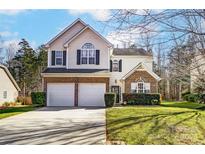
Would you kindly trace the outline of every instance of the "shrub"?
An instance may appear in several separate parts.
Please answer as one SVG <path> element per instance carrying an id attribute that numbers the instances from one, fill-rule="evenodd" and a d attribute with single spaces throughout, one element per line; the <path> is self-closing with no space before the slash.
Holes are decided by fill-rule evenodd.
<path id="1" fill-rule="evenodd" d="M 18 96 L 16 101 L 19 102 L 23 103 L 24 101 L 24 97 L 22 96 Z"/>
<path id="2" fill-rule="evenodd" d="M 114 105 L 116 101 L 116 93 L 105 93 L 104 98 L 106 107 L 110 107 L 114 106 Z"/>
<path id="3" fill-rule="evenodd" d="M 189 102 L 201 103 L 205 103 L 205 94 L 191 93 L 185 95 L 184 94 L 183 99 Z"/>
<path id="4" fill-rule="evenodd" d="M 23 101 L 23 105 L 32 105 L 32 102 L 31 97 L 24 97 Z"/>
<path id="5" fill-rule="evenodd" d="M 9 107 L 10 105 L 10 103 L 9 102 L 5 102 L 1 105 L 5 107 Z"/>
<path id="6" fill-rule="evenodd" d="M 127 102 L 128 105 L 156 105 L 160 104 L 161 100 L 160 94 L 146 94 L 142 93 L 144 94 L 140 93 L 123 93 L 123 101 Z"/>
<path id="7" fill-rule="evenodd" d="M 28 97 L 18 96 L 16 101 L 19 103 L 21 103 L 21 105 L 32 105 L 32 102 L 31 97 Z"/>
<path id="8" fill-rule="evenodd" d="M 33 105 L 34 104 L 41 105 L 45 105 L 46 101 L 46 93 L 44 92 L 32 92 L 31 95 Z"/>
<path id="9" fill-rule="evenodd" d="M 201 103 L 204 103 L 205 105 L 205 94 L 201 94 L 199 100 L 200 98 L 199 102 Z"/>
<path id="10" fill-rule="evenodd" d="M 4 107 L 12 107 L 17 105 L 17 103 L 15 102 L 5 102 L 1 105 Z"/>
<path id="11" fill-rule="evenodd" d="M 197 94 L 191 93 L 184 96 L 184 97 L 186 101 L 191 102 L 195 102 L 196 103 L 200 101 L 200 94 Z"/>
<path id="12" fill-rule="evenodd" d="M 9 102 L 9 106 L 16 106 L 18 104 L 15 102 Z"/>
<path id="13" fill-rule="evenodd" d="M 191 93 L 188 91 L 181 94 L 181 95 L 184 101 L 185 100 L 187 99 L 187 95 L 189 95 Z"/>
<path id="14" fill-rule="evenodd" d="M 187 96 L 188 101 L 193 102 L 197 102 L 198 96 L 199 95 L 193 94 L 188 94 L 188 98 Z"/>

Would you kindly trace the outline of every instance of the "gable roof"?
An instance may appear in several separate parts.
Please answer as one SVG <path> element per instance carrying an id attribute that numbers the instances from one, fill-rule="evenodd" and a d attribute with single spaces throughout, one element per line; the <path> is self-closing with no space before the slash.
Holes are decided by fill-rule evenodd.
<path id="1" fill-rule="evenodd" d="M 141 62 L 136 66 L 135 67 L 120 79 L 125 80 L 127 78 L 137 70 L 141 69 L 146 71 L 153 77 L 158 81 L 162 80 L 161 79 L 159 76 L 152 71 L 150 71 L 144 63 Z"/>
<path id="2" fill-rule="evenodd" d="M 84 22 L 79 18 L 77 19 L 73 22 L 73 23 L 68 26 L 53 38 L 47 43 L 46 42 L 46 47 L 50 47 L 48 46 L 52 43 L 67 31 L 78 22 L 81 22 L 85 27 L 82 29 L 71 38 L 67 40 L 64 44 L 65 47 L 76 38 L 87 29 L 89 28 L 91 30 L 97 35 L 104 41 L 109 45 L 107 46 L 113 46 L 110 42 L 95 30 L 89 25 Z"/>
<path id="3" fill-rule="evenodd" d="M 4 67 L 6 66 L 0 64 L 0 68 L 3 69 L 13 84 L 18 91 L 21 91 L 19 87 L 11 74 L 7 68 L 8 67 Z"/>
<path id="4" fill-rule="evenodd" d="M 111 46 L 110 47 L 114 45 L 111 43 L 99 33 L 89 25 L 86 26 L 86 27 L 81 30 L 75 35 L 64 43 L 64 45 L 66 48 L 69 43 L 70 43 L 81 34 L 87 29 L 89 29 L 95 33 L 97 35 L 104 41 L 107 42 L 105 43 L 109 45 L 107 46 Z"/>
<path id="5" fill-rule="evenodd" d="M 45 46 L 48 47 L 50 47 L 48 46 L 52 43 L 62 35 L 73 26 L 78 22 L 81 22 L 84 26 L 88 25 L 79 18 L 77 19 L 72 23 L 65 28 L 53 38 L 48 42 L 47 42 Z"/>
<path id="6" fill-rule="evenodd" d="M 152 53 L 147 51 L 142 48 L 114 48 L 113 51 L 113 55 L 128 56 L 133 56 L 137 55 L 144 56 L 152 56 Z"/>

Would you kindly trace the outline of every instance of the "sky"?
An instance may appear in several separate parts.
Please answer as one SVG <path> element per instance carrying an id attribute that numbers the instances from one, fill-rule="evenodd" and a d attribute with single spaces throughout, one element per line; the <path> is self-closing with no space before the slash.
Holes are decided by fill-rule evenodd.
<path id="1" fill-rule="evenodd" d="M 8 44 L 13 43 L 18 43 L 20 39 L 25 38 L 30 44 L 34 48 L 36 48 L 42 44 L 46 43 L 63 29 L 74 21 L 78 18 L 81 18 L 85 22 L 91 26 L 97 31 L 105 37 L 112 32 L 112 29 L 108 27 L 102 22 L 109 18 L 111 14 L 111 10 L 0 10 L 0 35 L 2 40 L 4 40 L 4 46 L 8 46 Z"/>
<path id="2" fill-rule="evenodd" d="M 30 10 L 0 10 L 0 47 L 7 48 L 11 44 L 15 44 L 16 50 L 18 49 L 18 44 L 22 38 L 26 39 L 28 41 L 32 48 L 36 49 L 39 45 L 45 44 L 51 39 L 56 36 L 59 32 L 69 25 L 78 18 L 81 18 L 84 22 L 88 24 L 92 27 L 111 42 L 116 47 L 124 47 L 125 43 L 129 44 L 130 43 L 138 43 L 137 46 L 143 45 L 142 44 L 138 29 L 129 30 L 131 36 L 126 29 L 119 34 L 114 27 L 118 25 L 115 23 L 109 23 L 109 26 L 103 22 L 110 18 L 114 10 L 105 9 L 101 9 L 95 10 L 97 9 L 87 10 L 83 9 L 75 10 L 52 9 Z M 160 37 L 163 37 L 159 39 L 169 38 L 167 33 L 166 35 L 161 34 Z M 166 44 L 163 49 L 165 51 L 171 48 Z M 144 10 L 138 10 L 138 14 L 144 14 Z M 153 53 L 155 53 L 156 48 L 153 48 Z M 163 10 L 152 10 L 158 12 Z M 150 27 L 156 29 L 160 27 Z M 0 54 L 5 54 L 5 52 L 1 52 Z"/>

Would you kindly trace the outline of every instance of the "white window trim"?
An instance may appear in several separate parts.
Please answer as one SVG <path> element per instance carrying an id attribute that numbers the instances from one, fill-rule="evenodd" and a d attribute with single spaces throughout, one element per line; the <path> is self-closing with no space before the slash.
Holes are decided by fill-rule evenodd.
<path id="1" fill-rule="evenodd" d="M 88 54 L 89 52 L 88 56 L 88 60 L 87 58 L 89 64 L 90 64 L 89 61 L 90 58 L 94 58 L 94 63 L 92 64 L 96 64 L 96 50 L 94 48 L 93 50 L 89 50 Z M 90 56 L 90 52 L 92 51 L 93 52 L 92 55 L 94 56 Z"/>
<path id="2" fill-rule="evenodd" d="M 117 60 L 113 60 L 112 66 L 112 71 L 115 72 L 119 72 L 119 61 Z M 114 69 L 113 65 L 116 64 L 117 66 L 117 70 L 114 70 L 113 67 Z"/>
<path id="3" fill-rule="evenodd" d="M 86 43 L 82 46 L 81 51 L 80 63 L 83 65 L 95 65 L 96 63 L 96 51 L 93 44 L 89 43 Z M 87 44 L 90 44 L 94 47 L 92 48 L 83 48 L 85 44 L 86 45 Z M 92 64 L 89 63 L 89 58 L 94 58 L 94 63 Z M 86 64 L 81 63 L 84 61 L 81 59 L 86 58 Z M 93 56 L 90 56 L 90 52 L 93 52 Z M 85 52 L 86 54 L 86 55 L 85 57 L 82 53 Z"/>
<path id="4" fill-rule="evenodd" d="M 141 82 L 137 82 L 137 88 L 136 86 L 137 93 L 141 93 L 141 92 L 138 91 L 142 91 L 143 94 L 144 92 L 145 94 L 145 89 L 144 82 L 140 81 Z M 142 85 L 142 89 L 140 89 L 138 88 L 141 83 Z"/>
<path id="5" fill-rule="evenodd" d="M 55 51 L 55 61 L 55 66 L 63 66 L 63 51 Z M 61 63 L 62 64 L 57 64 L 56 62 L 57 60 L 56 59 L 59 58 L 62 60 Z M 61 52 L 62 53 L 61 56 L 56 56 L 56 52 Z"/>
<path id="6" fill-rule="evenodd" d="M 148 93 L 150 93 L 150 84 L 149 82 L 144 82 L 143 80 L 141 81 L 135 82 L 131 82 L 131 92 L 134 91 L 136 91 L 136 93 L 139 93 L 139 90 L 138 88 L 139 84 L 143 84 L 143 89 L 139 89 L 141 90 L 142 90 L 142 93 L 146 93 L 146 91 L 149 91 Z M 147 87 L 149 87 L 147 90 L 146 85 L 147 83 Z M 133 88 L 134 86 L 135 88 L 136 89 Z"/>

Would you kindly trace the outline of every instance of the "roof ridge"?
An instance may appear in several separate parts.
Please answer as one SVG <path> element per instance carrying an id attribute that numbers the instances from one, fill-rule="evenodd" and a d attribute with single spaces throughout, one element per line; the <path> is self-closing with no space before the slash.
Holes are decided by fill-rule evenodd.
<path id="1" fill-rule="evenodd" d="M 58 33 L 56 34 L 58 35 L 56 35 L 46 43 L 47 48 L 49 45 L 50 44 L 63 34 L 74 25 L 78 22 L 80 22 L 85 26 L 87 26 L 87 24 L 79 18 L 77 18 L 77 19 L 67 26 L 61 31 Z"/>
<path id="2" fill-rule="evenodd" d="M 113 46 L 112 43 L 111 43 L 104 37 L 98 32 L 88 24 L 86 26 L 77 33 L 70 39 L 64 43 L 64 46 L 69 43 L 77 37 L 82 33 L 88 28 L 92 31 L 97 35 L 108 44 L 110 45 L 108 46 Z"/>

